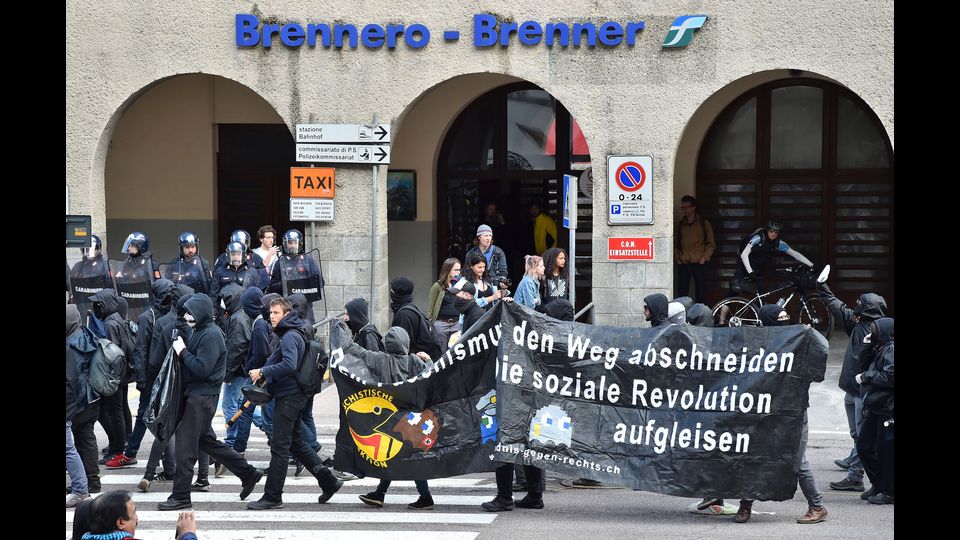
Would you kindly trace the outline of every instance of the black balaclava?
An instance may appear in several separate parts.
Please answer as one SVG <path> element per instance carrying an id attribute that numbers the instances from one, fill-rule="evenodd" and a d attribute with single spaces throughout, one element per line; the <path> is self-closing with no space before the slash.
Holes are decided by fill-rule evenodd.
<path id="1" fill-rule="evenodd" d="M 779 321 L 778 318 L 781 313 L 785 311 L 779 304 L 767 304 L 762 306 L 759 313 L 759 319 L 763 327 L 774 326 L 785 326 L 790 324 L 789 318 L 783 321 Z"/>
<path id="2" fill-rule="evenodd" d="M 395 313 L 403 306 L 412 302 L 412 295 L 414 288 L 414 284 L 410 278 L 403 276 L 392 279 L 390 283 L 391 309 Z"/>

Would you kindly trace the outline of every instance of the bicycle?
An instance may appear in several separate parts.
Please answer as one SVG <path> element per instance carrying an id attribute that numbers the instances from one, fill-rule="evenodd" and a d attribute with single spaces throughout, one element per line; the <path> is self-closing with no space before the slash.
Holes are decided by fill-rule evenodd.
<path id="1" fill-rule="evenodd" d="M 826 281 L 831 267 L 827 264 L 816 279 L 813 272 L 803 264 L 783 270 L 792 274 L 788 285 L 765 292 L 753 291 L 753 298 L 739 297 L 726 298 L 717 303 L 712 310 L 716 326 L 738 327 L 743 326 L 762 326 L 758 315 L 761 305 L 774 302 L 764 301 L 789 289 L 789 295 L 784 298 L 781 294 L 777 302 L 790 314 L 789 305 L 795 296 L 799 297 L 800 305 L 796 316 L 798 324 L 808 324 L 829 339 L 831 337 L 834 325 L 834 317 L 817 291 L 817 285 Z"/>

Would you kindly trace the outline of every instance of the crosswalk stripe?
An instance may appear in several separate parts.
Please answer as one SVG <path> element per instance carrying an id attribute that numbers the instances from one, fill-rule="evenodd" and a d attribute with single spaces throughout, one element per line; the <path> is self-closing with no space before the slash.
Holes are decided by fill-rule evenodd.
<path id="1" fill-rule="evenodd" d="M 209 529 L 200 523 L 198 534 L 203 540 L 316 540 L 321 538 L 326 540 L 474 540 L 480 532 L 463 531 L 459 532 L 447 531 L 389 530 L 337 530 L 329 529 L 297 530 L 282 530 L 272 529 L 267 531 L 250 529 L 222 530 Z M 175 518 L 171 522 L 170 529 L 148 529 L 138 528 L 136 537 L 145 540 L 169 540 L 175 523 Z M 73 533 L 70 529 L 65 532 L 67 538 Z"/>
<path id="2" fill-rule="evenodd" d="M 444 478 L 428 480 L 431 487 L 444 488 L 497 489 L 491 479 L 483 478 Z M 119 485 L 125 484 L 130 485 L 136 485 L 142 477 L 141 475 L 108 474 L 100 476 L 102 484 Z M 221 478 L 216 478 L 211 475 L 209 479 L 211 487 L 224 486 L 241 486 L 241 480 L 237 477 L 229 474 Z M 309 474 L 297 478 L 288 476 L 285 483 L 286 486 L 307 486 L 318 487 L 317 480 Z M 377 486 L 381 480 L 375 478 L 364 478 L 344 482 L 344 486 Z M 415 485 L 413 481 L 394 481 L 391 487 L 411 487 Z M 172 485 L 172 481 L 157 484 L 158 486 Z M 488 484 L 480 484 L 485 481 Z M 265 478 L 261 482 L 265 482 Z"/>
<path id="3" fill-rule="evenodd" d="M 490 500 L 490 496 L 446 495 L 432 495 L 435 505 L 462 506 L 478 506 L 482 503 Z M 192 492 L 191 499 L 194 504 L 203 503 L 233 503 L 240 502 L 238 494 L 230 492 Z M 316 493 L 293 493 L 287 492 L 283 494 L 283 502 L 291 504 L 306 503 L 317 504 L 319 488 Z M 157 491 L 148 493 L 135 492 L 131 493 L 133 500 L 138 503 L 160 502 L 166 500 L 170 495 L 169 491 Z M 386 505 L 405 505 L 418 500 L 418 495 L 412 494 L 408 495 L 388 493 L 385 499 Z M 346 493 L 337 493 L 327 504 L 364 504 L 358 498 L 358 494 Z"/>
<path id="4" fill-rule="evenodd" d="M 492 523 L 497 518 L 497 514 L 480 512 L 472 513 L 419 512 L 410 511 L 406 512 L 372 511 L 359 512 L 319 511 L 299 511 L 295 512 L 242 510 L 238 511 L 198 511 L 194 512 L 198 523 L 219 522 L 235 522 L 254 521 L 258 522 L 303 523 L 311 522 L 322 523 L 416 523 L 445 524 L 474 524 L 483 525 Z M 179 513 L 174 511 L 145 511 L 137 510 L 138 522 L 162 522 L 175 523 Z M 66 511 L 66 523 L 72 523 L 74 511 Z"/>

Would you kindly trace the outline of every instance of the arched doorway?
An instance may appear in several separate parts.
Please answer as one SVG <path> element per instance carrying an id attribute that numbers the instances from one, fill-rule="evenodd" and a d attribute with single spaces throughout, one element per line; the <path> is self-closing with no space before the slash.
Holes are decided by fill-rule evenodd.
<path id="1" fill-rule="evenodd" d="M 104 176 L 108 254 L 120 257 L 120 248 L 127 234 L 135 230 L 148 234 L 154 256 L 164 262 L 176 256 L 178 235 L 186 229 L 200 236 L 200 254 L 212 261 L 223 251 L 230 231 L 243 227 L 254 235 L 261 225 L 270 224 L 281 231 L 294 225 L 289 220 L 288 185 L 289 167 L 294 164 L 295 152 L 293 138 L 280 116 L 265 99 L 243 84 L 219 76 L 204 74 L 184 74 L 162 79 L 143 89 L 129 100 L 109 137 Z"/>
<path id="2" fill-rule="evenodd" d="M 562 205 L 562 180 L 564 174 L 581 175 L 590 165 L 589 146 L 572 114 L 548 92 L 531 83 L 519 82 L 498 87 L 477 98 L 461 112 L 447 132 L 437 160 L 437 261 L 450 257 L 461 258 L 472 247 L 478 225 L 484 222 L 484 209 L 494 203 L 506 223 L 494 227 L 494 243 L 506 251 L 510 276 L 516 286 L 524 272 L 523 255 L 536 253 L 530 207 L 534 203 L 557 222 L 559 246 L 569 251 L 569 233 L 561 227 Z M 591 301 L 591 265 L 592 198 L 586 188 L 580 192 L 577 238 L 577 307 L 582 307 Z"/>
<path id="3" fill-rule="evenodd" d="M 696 190 L 700 209 L 713 224 L 718 248 L 708 275 L 708 300 L 713 303 L 725 296 L 741 242 L 749 233 L 773 217 L 784 224 L 783 239 L 818 265 L 832 264 L 830 286 L 843 301 L 851 305 L 860 293 L 871 291 L 883 295 L 892 309 L 894 298 L 894 184 L 892 147 L 879 119 L 862 99 L 839 85 L 819 79 L 793 78 L 768 83 L 747 91 L 728 105 L 710 128 L 699 151 L 696 176 Z M 782 265 L 789 265 L 793 259 L 779 258 Z"/>

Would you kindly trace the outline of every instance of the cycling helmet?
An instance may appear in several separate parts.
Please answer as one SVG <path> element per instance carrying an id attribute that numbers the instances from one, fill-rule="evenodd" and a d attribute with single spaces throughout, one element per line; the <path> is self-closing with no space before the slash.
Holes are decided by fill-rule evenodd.
<path id="1" fill-rule="evenodd" d="M 779 232 L 782 228 L 782 223 L 776 220 L 770 219 L 767 225 L 767 230 L 771 232 Z"/>
<path id="2" fill-rule="evenodd" d="M 81 253 L 84 258 L 94 258 L 101 253 L 102 246 L 101 239 L 95 235 L 91 235 L 89 247 L 85 247 L 80 249 Z"/>
<path id="3" fill-rule="evenodd" d="M 282 245 L 283 253 L 289 255 L 295 255 L 301 253 L 304 249 L 302 233 L 295 229 L 292 229 L 285 232 L 283 236 L 283 241 Z M 296 250 L 292 252 L 288 244 L 288 243 L 297 242 Z"/>
<path id="4" fill-rule="evenodd" d="M 245 230 L 234 230 L 230 236 L 229 242 L 238 242 L 244 245 L 245 250 L 249 250 L 251 243 L 251 235 Z"/>
<path id="5" fill-rule="evenodd" d="M 138 250 L 138 254 L 141 254 L 149 250 L 149 239 L 144 233 L 138 232 L 131 232 L 123 245 L 122 251 L 125 253 L 129 253 L 129 247 L 132 245 L 136 246 Z"/>

